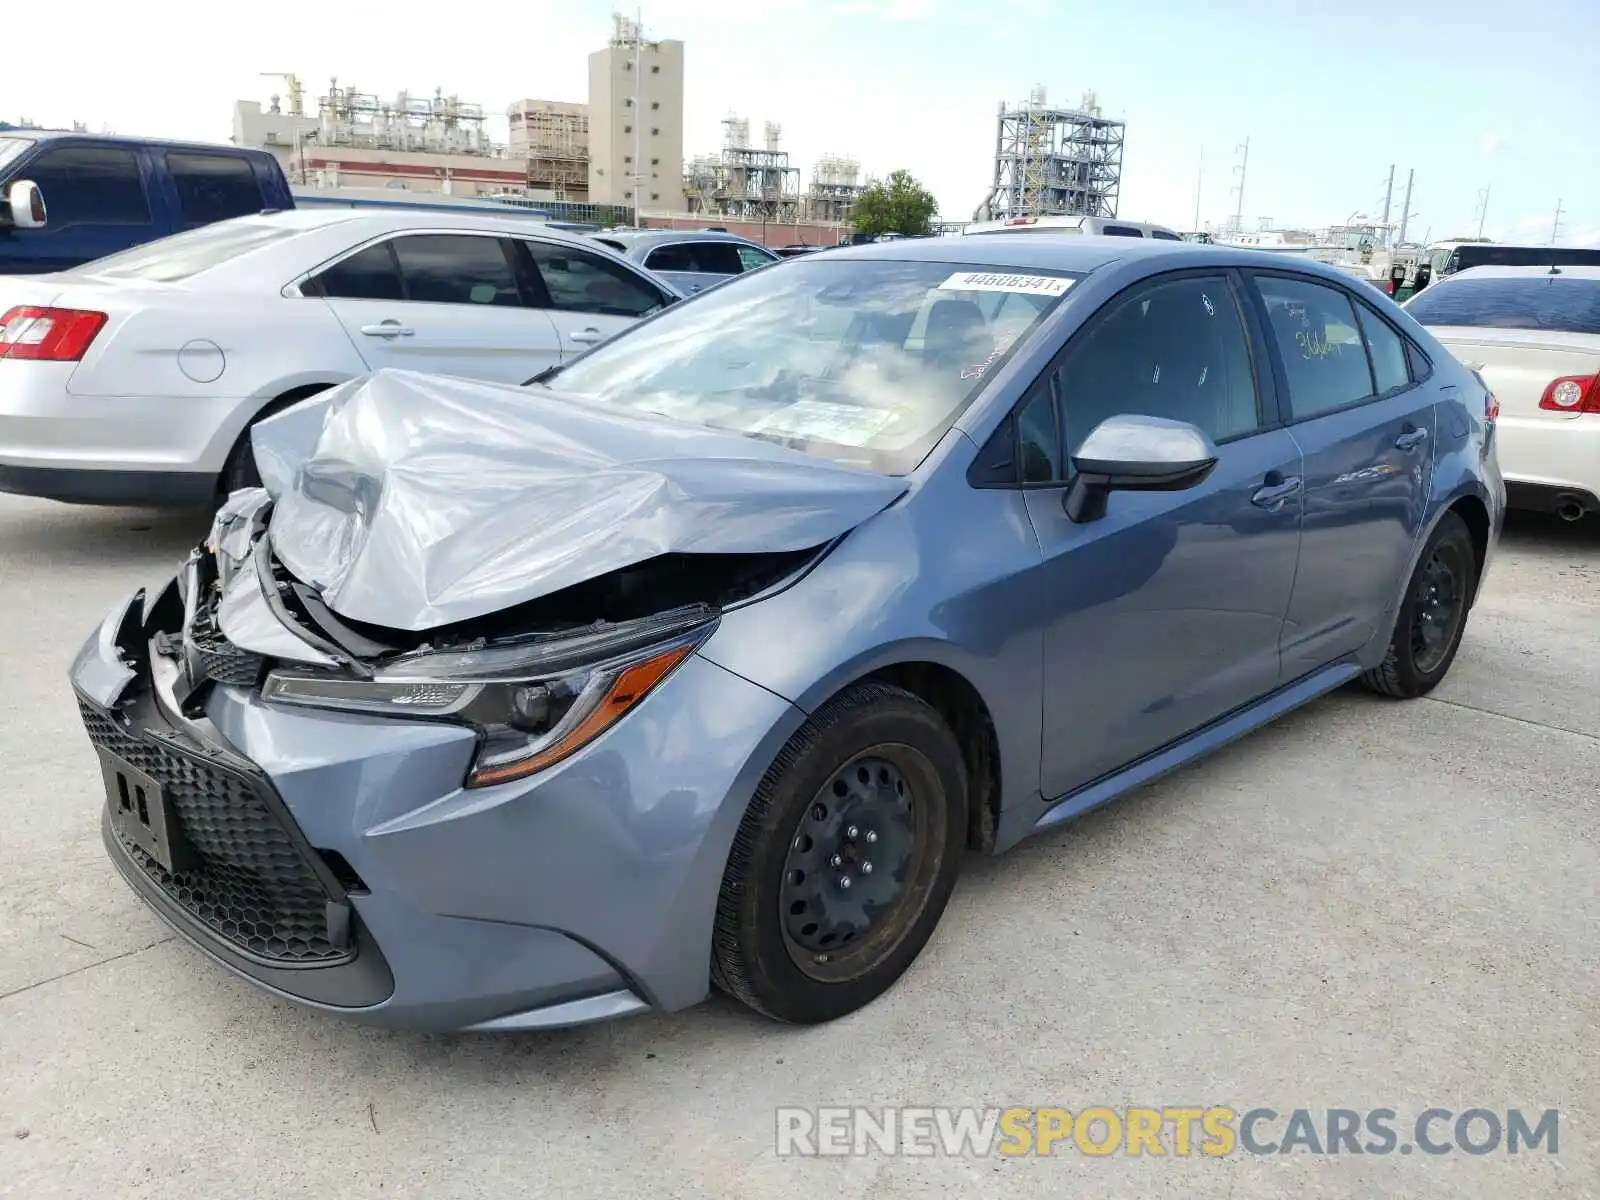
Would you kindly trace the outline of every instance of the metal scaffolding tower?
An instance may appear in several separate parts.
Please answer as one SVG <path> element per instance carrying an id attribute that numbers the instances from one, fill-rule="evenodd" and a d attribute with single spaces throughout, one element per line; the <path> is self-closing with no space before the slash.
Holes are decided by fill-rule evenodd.
<path id="1" fill-rule="evenodd" d="M 684 189 L 688 212 L 738 219 L 789 223 L 799 219 L 802 201 L 799 184 L 800 170 L 790 165 L 789 155 L 780 149 L 782 127 L 769 122 L 765 128 L 765 148 L 751 147 L 749 120 L 730 114 L 723 122 L 726 142 L 719 156 L 698 156 L 685 166 Z"/>
<path id="2" fill-rule="evenodd" d="M 1093 93 L 1086 93 L 1079 109 L 1050 108 L 1044 87 L 1035 87 L 1025 105 L 1013 108 L 1000 104 L 992 190 L 975 216 L 978 220 L 1041 215 L 1084 215 L 1113 217 L 1117 214 L 1125 124 L 1104 117 Z"/>

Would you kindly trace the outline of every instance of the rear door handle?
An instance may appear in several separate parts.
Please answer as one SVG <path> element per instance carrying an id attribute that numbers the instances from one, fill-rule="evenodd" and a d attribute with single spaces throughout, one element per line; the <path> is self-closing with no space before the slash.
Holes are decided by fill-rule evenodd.
<path id="1" fill-rule="evenodd" d="M 1429 433 L 1424 429 L 1413 429 L 1402 433 L 1395 439 L 1394 444 L 1396 448 L 1408 453 L 1416 448 L 1426 441 Z"/>
<path id="2" fill-rule="evenodd" d="M 367 336 L 385 338 L 391 338 L 403 336 L 413 336 L 414 332 L 411 328 L 401 326 L 398 321 L 388 320 L 381 323 L 362 326 L 360 331 Z"/>
<path id="3" fill-rule="evenodd" d="M 602 340 L 604 336 L 600 330 L 592 327 L 569 334 L 569 341 L 582 345 L 590 345 L 595 344 Z"/>
<path id="4" fill-rule="evenodd" d="M 1298 477 L 1289 477 L 1280 482 L 1263 486 L 1256 490 L 1251 497 L 1251 502 L 1259 507 L 1274 511 L 1280 510 L 1288 499 L 1302 488 L 1302 479 Z"/>

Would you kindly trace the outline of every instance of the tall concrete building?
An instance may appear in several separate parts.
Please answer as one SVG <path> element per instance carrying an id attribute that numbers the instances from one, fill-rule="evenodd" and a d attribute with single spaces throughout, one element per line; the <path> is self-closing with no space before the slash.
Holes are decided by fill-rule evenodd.
<path id="1" fill-rule="evenodd" d="M 632 206 L 638 211 L 675 213 L 683 211 L 683 136 L 684 44 L 678 40 L 646 41 L 638 24 L 618 14 L 610 45 L 589 55 L 589 202 Z"/>

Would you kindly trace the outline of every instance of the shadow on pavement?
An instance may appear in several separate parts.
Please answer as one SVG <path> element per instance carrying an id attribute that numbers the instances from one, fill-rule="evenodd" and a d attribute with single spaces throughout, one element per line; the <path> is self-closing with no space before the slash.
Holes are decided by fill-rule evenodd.
<path id="1" fill-rule="evenodd" d="M 141 563 L 155 558 L 180 557 L 206 533 L 211 516 L 209 509 L 149 510 L 68 505 L 55 502 L 0 496 L 0 556 L 12 562 L 45 568 L 83 564 L 110 566 Z"/>

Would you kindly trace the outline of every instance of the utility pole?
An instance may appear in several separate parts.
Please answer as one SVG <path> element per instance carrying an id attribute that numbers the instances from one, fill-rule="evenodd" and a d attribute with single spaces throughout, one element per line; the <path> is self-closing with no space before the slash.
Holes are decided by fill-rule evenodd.
<path id="1" fill-rule="evenodd" d="M 634 59 L 635 97 L 633 118 L 634 136 L 634 186 L 633 193 L 635 226 L 642 228 L 642 184 L 645 177 L 642 153 L 642 132 L 644 119 L 644 85 L 642 75 L 642 52 L 643 42 L 642 9 L 636 9 L 636 20 L 634 26 Z"/>
<path id="2" fill-rule="evenodd" d="M 1198 235 L 1200 229 L 1201 207 L 1204 167 L 1204 145 L 1201 146 L 1196 190 L 1194 222 L 1191 230 Z"/>
<path id="3" fill-rule="evenodd" d="M 1387 248 L 1390 232 L 1390 218 L 1395 168 L 1392 163 L 1389 172 L 1383 209 L 1382 224 L 1384 244 Z"/>
<path id="4" fill-rule="evenodd" d="M 1479 193 L 1479 219 L 1477 235 L 1481 241 L 1486 220 L 1487 208 L 1490 195 L 1490 185 L 1486 185 L 1484 189 Z"/>
<path id="5" fill-rule="evenodd" d="M 1404 244 L 1411 215 L 1411 209 L 1412 187 L 1414 179 L 1414 168 L 1408 170 L 1408 176 L 1405 195 L 1404 207 L 1397 244 Z"/>
<path id="6" fill-rule="evenodd" d="M 1550 245 L 1555 246 L 1558 242 L 1560 230 L 1562 211 L 1562 200 L 1558 198 L 1552 229 Z"/>
<path id="7" fill-rule="evenodd" d="M 1248 163 L 1249 137 L 1247 136 L 1242 146 L 1238 148 L 1242 156 L 1240 163 L 1235 169 L 1239 177 L 1239 181 L 1236 188 L 1238 196 L 1234 223 L 1236 232 L 1242 231 L 1242 213 L 1247 167 Z"/>

